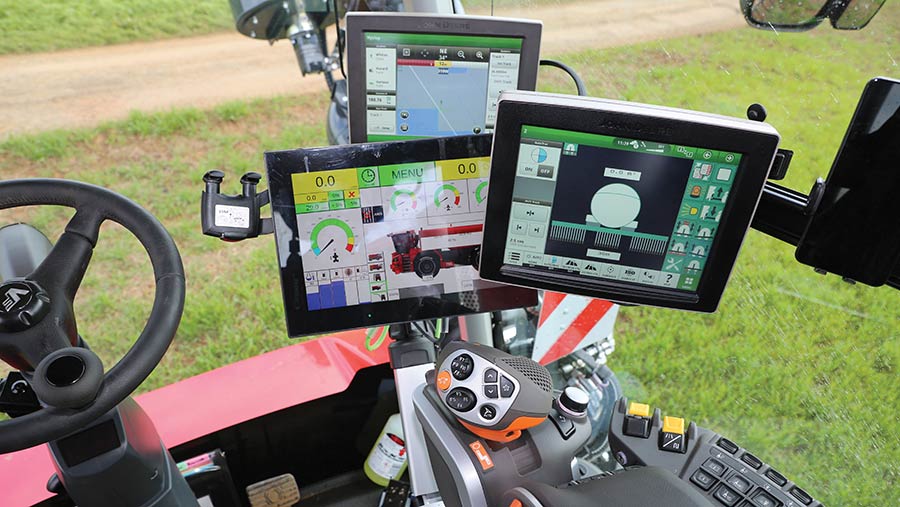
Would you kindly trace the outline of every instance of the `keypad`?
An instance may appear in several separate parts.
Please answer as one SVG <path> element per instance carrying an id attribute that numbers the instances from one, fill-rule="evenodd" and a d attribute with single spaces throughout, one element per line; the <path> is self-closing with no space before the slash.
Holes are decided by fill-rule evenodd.
<path id="1" fill-rule="evenodd" d="M 476 403 L 476 397 L 468 388 L 458 387 L 450 391 L 446 398 L 446 402 L 449 407 L 460 412 L 466 412 L 472 409 Z"/>
<path id="2" fill-rule="evenodd" d="M 471 356 L 467 354 L 461 354 L 452 360 L 450 369 L 454 378 L 458 380 L 465 380 L 471 375 L 474 367 L 474 362 Z"/>

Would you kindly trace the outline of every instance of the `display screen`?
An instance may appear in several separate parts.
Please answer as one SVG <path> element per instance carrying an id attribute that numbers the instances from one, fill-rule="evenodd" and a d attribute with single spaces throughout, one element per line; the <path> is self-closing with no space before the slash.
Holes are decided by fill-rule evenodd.
<path id="1" fill-rule="evenodd" d="M 293 175 L 301 255 L 306 276 L 308 310 L 325 309 L 472 290 L 478 278 L 476 268 L 481 239 L 488 182 L 489 158 L 481 157 L 342 169 Z"/>
<path id="2" fill-rule="evenodd" d="M 550 272 L 572 273 L 589 279 L 612 280 L 681 291 L 695 292 L 704 273 L 741 159 L 741 154 L 701 148 L 523 125 L 521 131 L 503 263 Z"/>
<path id="3" fill-rule="evenodd" d="M 513 37 L 472 36 L 410 33 L 365 32 L 364 37 L 365 44 L 366 100 L 366 128 L 368 141 L 375 141 L 474 134 L 490 132 L 494 126 L 498 98 L 501 91 L 517 88 L 523 38 Z"/>

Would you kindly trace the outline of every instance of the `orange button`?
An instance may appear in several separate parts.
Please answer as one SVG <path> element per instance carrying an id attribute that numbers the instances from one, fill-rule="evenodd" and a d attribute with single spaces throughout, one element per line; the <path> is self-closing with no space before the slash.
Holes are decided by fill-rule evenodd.
<path id="1" fill-rule="evenodd" d="M 509 505 L 509 507 L 523 507 L 523 506 L 522 502 L 518 499 L 514 499 Z"/>
<path id="2" fill-rule="evenodd" d="M 437 385 L 440 390 L 445 391 L 450 387 L 452 380 L 450 372 L 446 370 L 443 370 L 437 375 L 436 382 Z"/>

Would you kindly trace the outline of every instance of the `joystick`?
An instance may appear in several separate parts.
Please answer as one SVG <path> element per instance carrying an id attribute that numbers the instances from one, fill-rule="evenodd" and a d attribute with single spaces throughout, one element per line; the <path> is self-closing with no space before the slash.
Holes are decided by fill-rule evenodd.
<path id="1" fill-rule="evenodd" d="M 533 482 L 552 485 L 566 484 L 573 480 L 572 460 L 591 436 L 591 425 L 585 413 L 589 399 L 586 393 L 574 387 L 568 388 L 555 399 L 551 376 L 543 366 L 530 359 L 509 354 L 491 347 L 458 341 L 444 345 L 426 385 L 414 393 L 413 400 L 417 418 L 422 426 L 434 475 L 445 505 L 452 507 L 463 505 L 500 505 L 503 494 L 512 488 Z M 472 503 L 461 502 L 464 497 Z M 462 474 L 451 473 L 458 469 Z"/>
<path id="2" fill-rule="evenodd" d="M 436 379 L 438 395 L 463 426 L 471 432 L 488 440 L 498 442 L 510 442 L 520 437 L 521 431 L 535 426 L 545 421 L 550 411 L 553 399 L 552 380 L 548 371 L 541 365 L 529 359 L 510 355 L 489 347 L 454 342 L 447 346 L 439 358 Z"/>

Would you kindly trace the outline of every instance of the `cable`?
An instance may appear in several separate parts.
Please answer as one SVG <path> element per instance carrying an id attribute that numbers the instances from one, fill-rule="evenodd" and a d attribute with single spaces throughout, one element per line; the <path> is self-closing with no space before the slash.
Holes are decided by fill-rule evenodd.
<path id="1" fill-rule="evenodd" d="M 338 56 L 341 73 L 344 79 L 348 79 L 344 67 L 343 57 L 344 47 L 343 35 L 340 26 L 339 12 L 337 0 L 333 0 L 332 5 L 333 3 L 336 30 L 338 50 Z"/>
<path id="2" fill-rule="evenodd" d="M 583 81 L 574 69 L 565 64 L 555 60 L 544 59 L 539 61 L 539 65 L 553 67 L 560 69 L 567 73 L 574 81 L 577 89 L 577 94 L 580 96 L 587 96 L 586 88 Z"/>

